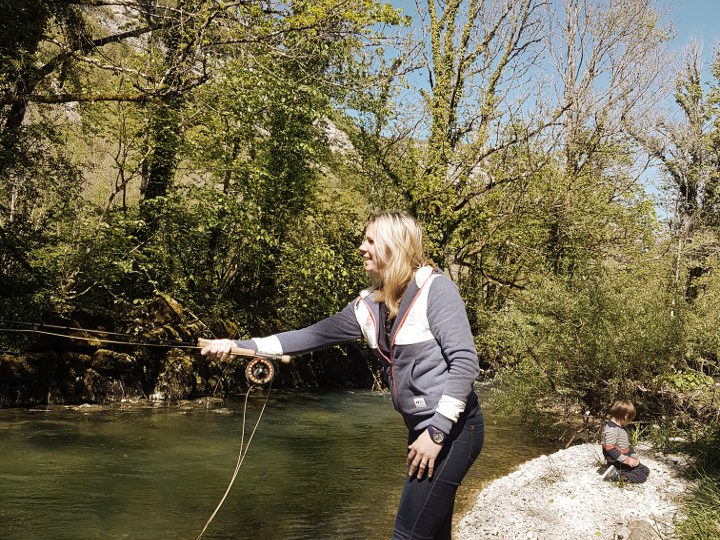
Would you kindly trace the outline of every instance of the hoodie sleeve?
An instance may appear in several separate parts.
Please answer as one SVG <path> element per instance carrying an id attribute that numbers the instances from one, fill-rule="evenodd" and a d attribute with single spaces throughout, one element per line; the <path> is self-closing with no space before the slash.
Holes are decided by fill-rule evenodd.
<path id="1" fill-rule="evenodd" d="M 464 303 L 455 284 L 445 276 L 439 276 L 430 285 L 427 316 L 431 331 L 440 345 L 444 358 L 449 365 L 444 390 L 430 424 L 448 433 L 465 408 L 468 397 L 472 391 L 474 381 L 479 374 L 479 364 L 473 338 Z"/>
<path id="2" fill-rule="evenodd" d="M 262 338 L 254 338 L 250 340 L 236 340 L 237 347 L 248 348 L 266 354 L 279 355 L 284 354 L 299 355 L 357 339 L 361 338 L 361 330 L 354 313 L 356 299 L 351 302 L 340 312 L 303 329 L 285 332 Z"/>

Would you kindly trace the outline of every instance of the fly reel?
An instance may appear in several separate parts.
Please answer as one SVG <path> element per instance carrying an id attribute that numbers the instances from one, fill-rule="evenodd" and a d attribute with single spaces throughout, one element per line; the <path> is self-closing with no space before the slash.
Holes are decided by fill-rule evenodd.
<path id="1" fill-rule="evenodd" d="M 275 367 L 273 363 L 270 359 L 261 357 L 255 357 L 246 365 L 245 374 L 248 381 L 254 384 L 263 385 L 269 384 L 273 379 L 275 375 Z"/>

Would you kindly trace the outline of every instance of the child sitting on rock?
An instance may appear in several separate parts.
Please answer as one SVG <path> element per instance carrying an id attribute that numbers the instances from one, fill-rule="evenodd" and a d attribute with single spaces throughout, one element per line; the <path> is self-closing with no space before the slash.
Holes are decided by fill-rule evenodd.
<path id="1" fill-rule="evenodd" d="M 616 481 L 621 478 L 630 483 L 642 483 L 647 480 L 649 473 L 649 468 L 641 464 L 630 442 L 628 434 L 624 428 L 636 417 L 636 410 L 632 402 L 625 400 L 619 400 L 614 402 L 609 411 L 610 419 L 604 429 L 603 433 L 602 448 L 603 454 L 608 464 L 609 469 L 606 473 L 604 480 Z"/>

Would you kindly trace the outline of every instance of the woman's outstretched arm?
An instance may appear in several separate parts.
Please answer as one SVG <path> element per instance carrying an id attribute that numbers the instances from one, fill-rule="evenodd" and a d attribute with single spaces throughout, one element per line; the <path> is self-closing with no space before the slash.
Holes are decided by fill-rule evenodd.
<path id="1" fill-rule="evenodd" d="M 279 355 L 283 354 L 292 355 L 299 355 L 357 339 L 362 337 L 360 327 L 355 316 L 355 306 L 357 299 L 351 302 L 340 312 L 303 329 L 284 332 L 261 338 L 255 338 L 247 340 L 235 340 L 225 339 L 211 340 L 209 344 L 202 349 L 201 354 L 211 356 L 221 360 L 229 359 L 229 354 L 232 347 L 239 347 L 254 350 L 264 354 Z"/>

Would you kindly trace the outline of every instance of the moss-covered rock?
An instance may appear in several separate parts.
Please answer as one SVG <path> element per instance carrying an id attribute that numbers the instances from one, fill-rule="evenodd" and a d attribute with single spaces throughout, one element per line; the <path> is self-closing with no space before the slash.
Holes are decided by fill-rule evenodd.
<path id="1" fill-rule="evenodd" d="M 181 305 L 174 299 L 167 295 L 159 295 L 156 299 L 146 305 L 145 310 L 150 319 L 157 323 L 162 324 L 181 322 L 183 318 L 183 310 Z"/>
<path id="2" fill-rule="evenodd" d="M 81 394 L 81 399 L 86 402 L 104 404 L 122 401 L 125 396 L 125 391 L 124 386 L 121 381 L 104 376 L 90 368 L 85 371 L 83 378 L 83 390 Z"/>
<path id="3" fill-rule="evenodd" d="M 109 373 L 120 373 L 133 371 L 137 366 L 136 359 L 131 355 L 105 349 L 99 349 L 92 355 L 92 368 L 100 372 Z"/>
<path id="4" fill-rule="evenodd" d="M 84 389 L 85 389 L 84 378 L 85 371 L 92 366 L 92 356 L 74 352 L 66 351 L 58 354 L 57 368 L 54 378 L 51 382 L 47 394 L 47 404 L 75 404 L 81 402 Z"/>
<path id="5" fill-rule="evenodd" d="M 10 354 L 0 355 L 0 407 L 35 405 L 46 403 L 48 391 L 50 384 L 54 379 L 57 368 L 57 358 L 55 354 L 48 353 L 30 354 L 14 355 Z"/>
<path id="6" fill-rule="evenodd" d="M 69 370 L 83 371 L 92 366 L 93 357 L 91 355 L 69 351 L 65 351 L 58 354 L 58 363 L 60 368 L 64 367 Z"/>
<path id="7" fill-rule="evenodd" d="M 188 356 L 178 349 L 173 349 L 168 354 L 165 360 L 164 367 L 159 375 L 153 392 L 149 399 L 160 401 L 176 401 L 189 398 L 194 392 L 196 385 L 196 375 L 194 370 L 192 358 Z"/>

